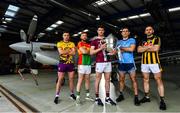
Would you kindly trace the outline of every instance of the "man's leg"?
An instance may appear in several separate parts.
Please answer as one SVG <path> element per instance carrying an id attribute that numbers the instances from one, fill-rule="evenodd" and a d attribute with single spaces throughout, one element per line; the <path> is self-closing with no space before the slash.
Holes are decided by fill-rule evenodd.
<path id="1" fill-rule="evenodd" d="M 61 86 L 64 76 L 64 72 L 58 72 L 58 80 L 56 86 L 56 94 L 54 102 L 56 104 L 58 104 L 58 100 L 60 92 Z"/>
<path id="2" fill-rule="evenodd" d="M 149 91 L 149 73 L 142 72 L 143 76 L 143 83 L 145 95 L 143 99 L 140 100 L 141 103 L 150 102 Z"/>
<path id="3" fill-rule="evenodd" d="M 162 110 L 166 110 L 166 105 L 164 101 L 164 87 L 161 76 L 161 72 L 157 73 L 154 73 L 154 77 L 156 81 L 157 85 L 160 98 L 160 107 L 158 107 Z"/>
<path id="4" fill-rule="evenodd" d="M 90 74 L 86 74 L 85 77 L 85 82 L 86 94 L 86 98 L 84 99 L 88 100 L 93 101 L 95 100 L 90 96 Z"/>
<path id="5" fill-rule="evenodd" d="M 106 96 L 105 101 L 107 104 L 116 105 L 116 104 L 110 97 L 110 92 L 109 94 L 110 88 L 110 78 L 111 72 L 105 72 L 104 75 L 105 80 L 105 84 Z"/>
<path id="6" fill-rule="evenodd" d="M 110 72 L 106 72 L 104 73 L 105 83 L 105 87 L 106 93 L 106 97 L 109 97 L 110 83 L 110 77 L 111 73 Z"/>
<path id="7" fill-rule="evenodd" d="M 130 73 L 130 77 L 132 82 L 134 93 L 134 95 L 138 95 L 138 86 L 136 78 L 136 72 L 134 71 Z"/>
<path id="8" fill-rule="evenodd" d="M 71 93 L 70 98 L 74 100 L 76 100 L 76 98 L 74 94 L 74 71 L 70 72 L 68 72 L 69 82 L 69 86 Z"/>
<path id="9" fill-rule="evenodd" d="M 141 105 L 140 104 L 138 97 L 138 86 L 136 78 L 136 73 L 137 72 L 133 71 L 129 73 L 130 75 L 130 76 L 132 83 L 134 91 L 134 104 L 137 106 Z"/>
<path id="10" fill-rule="evenodd" d="M 76 95 L 77 97 L 76 98 L 77 104 L 80 104 L 80 92 L 82 84 L 84 78 L 84 74 L 78 73 L 78 81 L 76 89 Z"/>
<path id="11" fill-rule="evenodd" d="M 85 76 L 85 83 L 86 93 L 87 95 L 85 96 L 89 96 L 90 84 L 90 76 L 91 75 L 87 74 Z"/>
<path id="12" fill-rule="evenodd" d="M 95 102 L 97 105 L 103 106 L 104 105 L 99 97 L 99 87 L 100 81 L 102 77 L 102 73 L 96 72 L 95 85 L 95 93 L 96 97 Z"/>
<path id="13" fill-rule="evenodd" d="M 158 90 L 160 97 L 164 97 L 164 87 L 161 76 L 161 72 L 157 73 L 154 73 L 154 77 L 156 81 L 158 88 Z"/>
<path id="14" fill-rule="evenodd" d="M 99 98 L 99 87 L 100 81 L 102 77 L 102 73 L 96 72 L 95 85 L 95 92 L 96 98 Z"/>
<path id="15" fill-rule="evenodd" d="M 118 102 L 122 101 L 123 99 L 124 101 L 123 89 L 124 91 L 125 83 L 125 72 L 119 71 L 119 88 L 120 94 L 116 100 Z"/>

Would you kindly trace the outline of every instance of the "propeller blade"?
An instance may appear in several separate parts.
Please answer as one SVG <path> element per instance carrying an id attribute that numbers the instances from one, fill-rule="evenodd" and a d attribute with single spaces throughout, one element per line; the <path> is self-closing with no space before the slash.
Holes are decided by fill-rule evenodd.
<path id="1" fill-rule="evenodd" d="M 27 36 L 25 32 L 23 32 L 25 31 L 21 29 L 20 32 L 20 37 L 22 41 L 26 41 L 27 40 Z"/>
<path id="2" fill-rule="evenodd" d="M 34 16 L 31 21 L 28 31 L 28 33 L 27 33 L 29 36 L 29 40 L 28 43 L 34 35 L 35 31 L 36 31 L 37 21 L 38 18 L 37 15 L 34 15 Z"/>

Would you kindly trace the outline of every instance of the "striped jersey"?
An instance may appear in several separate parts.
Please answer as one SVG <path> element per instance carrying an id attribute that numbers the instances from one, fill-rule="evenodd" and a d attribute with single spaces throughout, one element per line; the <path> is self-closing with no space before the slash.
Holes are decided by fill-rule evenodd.
<path id="1" fill-rule="evenodd" d="M 88 51 L 90 51 L 90 44 L 89 44 L 86 42 L 80 41 L 78 44 L 77 49 L 78 47 L 78 55 L 79 53 L 78 61 L 78 65 L 91 65 L 91 58 L 90 54 L 83 54 L 80 50 L 81 47 L 87 50 Z"/>
<path id="2" fill-rule="evenodd" d="M 142 64 L 160 64 L 160 61 L 158 51 L 152 52 L 150 52 L 146 51 L 142 53 L 142 62 L 141 60 Z M 154 37 L 149 38 L 148 37 L 145 41 L 141 42 L 140 46 L 157 45 L 159 45 L 159 47 L 161 43 L 160 38 L 161 37 L 156 36 L 152 36 Z"/>

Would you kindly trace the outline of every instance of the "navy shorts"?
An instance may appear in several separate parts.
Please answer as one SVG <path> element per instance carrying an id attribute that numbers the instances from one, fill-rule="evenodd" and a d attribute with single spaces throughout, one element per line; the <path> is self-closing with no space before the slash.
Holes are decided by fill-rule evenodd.
<path id="1" fill-rule="evenodd" d="M 136 70 L 136 67 L 134 63 L 119 63 L 118 66 L 119 71 L 122 72 L 126 73 L 130 73 Z"/>
<path id="2" fill-rule="evenodd" d="M 59 63 L 58 66 L 58 72 L 70 72 L 74 71 L 74 64 L 69 64 Z"/>

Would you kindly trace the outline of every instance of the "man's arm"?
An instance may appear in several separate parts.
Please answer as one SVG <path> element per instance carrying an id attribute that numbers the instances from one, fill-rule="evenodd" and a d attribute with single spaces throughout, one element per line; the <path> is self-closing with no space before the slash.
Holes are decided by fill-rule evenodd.
<path id="1" fill-rule="evenodd" d="M 90 54 L 90 50 L 89 52 L 86 48 L 80 47 L 79 49 L 82 53 L 83 54 Z"/>
<path id="2" fill-rule="evenodd" d="M 123 51 L 121 52 L 125 51 L 128 52 L 133 52 L 135 49 L 136 45 L 134 44 L 133 44 L 129 47 L 125 47 L 119 48 Z"/>
<path id="3" fill-rule="evenodd" d="M 146 51 L 149 52 L 154 52 L 159 51 L 160 47 L 159 45 L 153 45 L 151 46 L 139 46 L 138 48 L 138 52 L 141 53 Z"/>
<path id="4" fill-rule="evenodd" d="M 106 44 L 102 44 L 100 48 L 96 49 L 95 50 L 95 46 L 91 46 L 90 51 L 90 55 L 93 55 L 104 49 L 105 49 L 107 44 L 105 43 Z"/>
<path id="5" fill-rule="evenodd" d="M 67 54 L 70 55 L 75 55 L 76 52 L 75 47 L 73 48 L 71 48 L 68 52 Z"/>
<path id="6" fill-rule="evenodd" d="M 147 46 L 138 46 L 137 51 L 139 53 L 141 53 L 146 51 L 150 48 Z"/>
<path id="7" fill-rule="evenodd" d="M 58 48 L 59 55 L 60 54 L 67 55 L 69 51 L 65 50 L 61 49 L 63 48 Z"/>
<path id="8" fill-rule="evenodd" d="M 150 52 L 155 52 L 160 50 L 160 46 L 158 45 L 152 45 L 154 46 L 150 46 L 149 49 L 146 50 Z"/>

